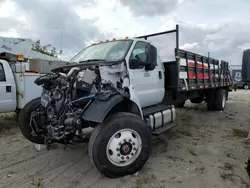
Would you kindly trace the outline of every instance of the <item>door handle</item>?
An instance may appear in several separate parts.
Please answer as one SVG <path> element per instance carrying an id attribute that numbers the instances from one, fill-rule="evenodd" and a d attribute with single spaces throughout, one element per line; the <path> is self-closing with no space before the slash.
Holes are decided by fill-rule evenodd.
<path id="1" fill-rule="evenodd" d="M 6 91 L 7 93 L 11 93 L 11 86 L 6 86 Z"/>
<path id="2" fill-rule="evenodd" d="M 158 72 L 159 79 L 162 79 L 162 73 L 163 72 L 159 71 Z"/>

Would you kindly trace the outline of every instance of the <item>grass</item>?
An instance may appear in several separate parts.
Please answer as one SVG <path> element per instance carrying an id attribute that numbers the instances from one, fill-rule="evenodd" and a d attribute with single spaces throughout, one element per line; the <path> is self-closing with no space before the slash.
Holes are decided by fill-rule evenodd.
<path id="1" fill-rule="evenodd" d="M 37 179 L 34 177 L 33 176 L 32 183 L 31 184 L 36 188 L 44 188 L 44 179 L 42 177 L 38 177 Z"/>
<path id="2" fill-rule="evenodd" d="M 142 188 L 143 186 L 143 182 L 139 179 L 137 179 L 136 182 L 135 188 Z"/>
<path id="3" fill-rule="evenodd" d="M 157 178 L 153 173 L 151 176 L 147 175 L 149 176 L 145 176 L 140 178 L 136 180 L 134 188 L 143 188 L 144 186 L 144 185 L 148 184 L 148 185 L 155 181 Z"/>

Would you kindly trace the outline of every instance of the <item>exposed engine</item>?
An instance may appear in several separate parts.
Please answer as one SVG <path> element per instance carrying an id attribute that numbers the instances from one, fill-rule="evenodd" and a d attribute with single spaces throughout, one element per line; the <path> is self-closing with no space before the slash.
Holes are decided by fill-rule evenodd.
<path id="1" fill-rule="evenodd" d="M 69 144 L 75 139 L 79 141 L 85 137 L 82 133 L 82 129 L 89 127 L 94 122 L 87 122 L 82 119 L 82 115 L 94 99 L 98 98 L 100 100 L 106 100 L 111 96 L 119 92 L 123 95 L 126 95 L 126 87 L 124 87 L 123 81 L 126 77 L 126 69 L 120 64 L 113 66 L 93 67 L 86 69 L 87 68 L 74 67 L 69 70 L 67 74 L 61 72 L 51 73 L 38 78 L 35 82 L 38 85 L 42 85 L 43 89 L 41 97 L 41 107 L 32 115 L 31 119 L 37 115 L 45 114 L 46 118 L 46 127 L 42 130 L 45 137 L 45 144 L 49 145 L 53 142 L 60 142 L 65 144 Z M 34 130 L 39 130 L 39 128 L 35 126 Z M 29 126 L 34 127 L 34 124 Z"/>

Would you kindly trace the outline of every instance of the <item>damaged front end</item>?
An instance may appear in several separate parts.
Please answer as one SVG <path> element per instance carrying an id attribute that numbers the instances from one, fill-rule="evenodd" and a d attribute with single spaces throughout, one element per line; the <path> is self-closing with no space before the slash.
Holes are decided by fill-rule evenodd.
<path id="1" fill-rule="evenodd" d="M 82 130 L 89 127 L 94 127 L 104 117 L 98 117 L 99 111 L 103 111 L 96 104 L 94 109 L 87 111 L 87 110 L 91 104 L 109 100 L 117 102 L 121 101 L 123 97 L 129 97 L 128 82 L 129 83 L 125 62 L 108 63 L 96 62 L 94 63 L 80 64 L 72 66 L 68 66 L 53 70 L 53 73 L 48 74 L 37 79 L 35 83 L 43 87 L 43 91 L 41 97 L 41 107 L 36 112 L 37 116 L 42 113 L 46 115 L 46 126 L 43 125 L 43 132 L 45 143 L 48 147 L 52 142 L 57 142 L 67 144 L 77 141 L 85 141 L 85 136 Z M 35 117 L 35 115 L 31 117 L 31 122 Z M 104 116 L 108 109 L 104 110 L 104 114 Z M 96 116 L 93 120 L 93 115 Z"/>

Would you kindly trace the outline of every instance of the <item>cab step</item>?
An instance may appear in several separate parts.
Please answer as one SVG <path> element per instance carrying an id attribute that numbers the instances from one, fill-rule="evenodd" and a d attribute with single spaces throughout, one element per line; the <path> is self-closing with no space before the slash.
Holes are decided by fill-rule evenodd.
<path id="1" fill-rule="evenodd" d="M 171 123 L 168 124 L 163 126 L 164 127 L 158 128 L 153 132 L 153 135 L 159 135 L 167 131 L 168 131 L 173 128 L 177 126 L 177 124 Z"/>
<path id="2" fill-rule="evenodd" d="M 171 106 L 166 105 L 162 104 L 157 104 L 159 105 L 156 105 L 148 107 L 142 109 L 143 115 L 144 116 L 148 116 L 148 115 L 163 111 L 169 109 L 171 109 Z"/>

